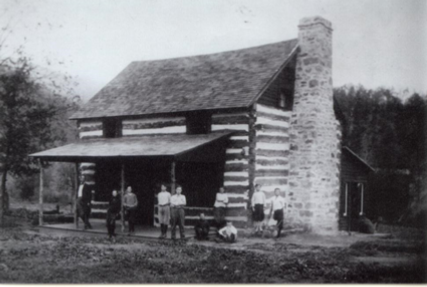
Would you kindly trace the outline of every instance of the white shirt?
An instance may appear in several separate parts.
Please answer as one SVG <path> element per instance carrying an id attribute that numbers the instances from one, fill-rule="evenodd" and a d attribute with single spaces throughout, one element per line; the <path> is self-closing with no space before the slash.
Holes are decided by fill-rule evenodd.
<path id="1" fill-rule="evenodd" d="M 159 205 L 163 205 L 170 204 L 171 202 L 171 194 L 169 192 L 165 191 L 161 191 L 158 195 L 158 203 Z"/>
<path id="2" fill-rule="evenodd" d="M 273 210 L 274 211 L 282 209 L 285 207 L 285 199 L 283 197 L 279 196 L 273 196 L 275 197 L 271 198 L 271 202 Z"/>
<path id="3" fill-rule="evenodd" d="M 222 228 L 219 232 L 221 235 L 226 236 L 226 235 L 229 236 L 232 234 L 234 234 L 236 238 L 237 236 L 237 229 L 233 226 L 226 226 Z"/>
<path id="4" fill-rule="evenodd" d="M 257 204 L 261 204 L 265 205 L 265 201 L 266 201 L 265 195 L 263 191 L 255 191 L 252 197 L 252 206 L 255 206 Z"/>
<path id="5" fill-rule="evenodd" d="M 81 198 L 83 193 L 83 189 L 84 185 L 82 183 L 79 187 L 78 192 L 78 198 Z"/>
<path id="6" fill-rule="evenodd" d="M 170 200 L 171 204 L 171 206 L 185 206 L 186 204 L 186 199 L 185 195 L 179 194 L 181 195 L 175 194 L 173 195 L 172 195 Z"/>
<path id="7" fill-rule="evenodd" d="M 216 196 L 216 200 L 214 204 L 214 207 L 226 207 L 226 205 L 228 202 L 228 197 L 226 193 L 217 193 Z"/>

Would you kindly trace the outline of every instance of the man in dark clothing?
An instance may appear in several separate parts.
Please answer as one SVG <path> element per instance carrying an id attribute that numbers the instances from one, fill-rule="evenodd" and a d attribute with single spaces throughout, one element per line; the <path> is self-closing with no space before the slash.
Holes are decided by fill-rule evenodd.
<path id="1" fill-rule="evenodd" d="M 117 195 L 117 191 L 113 189 L 112 195 L 107 212 L 107 217 L 106 222 L 109 238 L 115 238 L 115 222 L 117 217 L 120 212 L 121 208 L 121 203 L 120 199 Z"/>
<path id="2" fill-rule="evenodd" d="M 203 213 L 201 213 L 199 218 L 200 218 L 198 222 L 196 224 L 194 228 L 195 229 L 196 237 L 197 240 L 208 240 L 208 236 L 210 227 L 209 222 L 205 220 L 205 217 Z"/>
<path id="3" fill-rule="evenodd" d="M 94 192 L 93 188 L 89 185 L 87 184 L 84 176 L 81 176 L 80 179 L 82 183 L 79 187 L 78 194 L 78 216 L 83 220 L 84 224 L 84 229 L 91 229 L 92 227 L 89 221 L 89 217 L 91 212 L 91 207 L 92 195 Z"/>

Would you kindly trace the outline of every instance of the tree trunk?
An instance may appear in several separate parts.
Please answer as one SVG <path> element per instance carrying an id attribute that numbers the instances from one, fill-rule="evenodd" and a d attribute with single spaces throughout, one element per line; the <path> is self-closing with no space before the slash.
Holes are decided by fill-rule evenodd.
<path id="1" fill-rule="evenodd" d="M 7 211 L 8 211 L 9 207 L 9 201 L 8 194 L 6 188 L 7 174 L 8 172 L 7 167 L 4 167 L 3 173 L 1 181 L 0 192 L 0 225 L 3 226 L 4 224 L 4 216 Z"/>

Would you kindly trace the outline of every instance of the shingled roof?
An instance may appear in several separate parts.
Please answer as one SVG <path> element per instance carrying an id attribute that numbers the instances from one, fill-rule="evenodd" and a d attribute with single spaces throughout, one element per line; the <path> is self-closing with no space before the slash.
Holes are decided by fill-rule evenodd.
<path id="1" fill-rule="evenodd" d="M 250 106 L 269 81 L 279 70 L 296 49 L 297 45 L 297 39 L 245 49 L 206 55 L 150 61 L 132 62 L 115 78 L 100 91 L 85 105 L 70 118 L 72 119 L 127 116 L 202 110 L 246 107 Z"/>
<path id="2" fill-rule="evenodd" d="M 29 156 L 50 161 L 90 161 L 98 158 L 113 158 L 160 157 L 158 156 L 180 158 L 201 148 L 206 146 L 210 143 L 227 139 L 234 132 L 230 131 L 224 131 L 220 132 L 215 132 L 208 134 L 189 135 L 185 134 L 147 135 L 136 137 L 102 138 L 82 141 L 55 148 L 32 154 Z"/>

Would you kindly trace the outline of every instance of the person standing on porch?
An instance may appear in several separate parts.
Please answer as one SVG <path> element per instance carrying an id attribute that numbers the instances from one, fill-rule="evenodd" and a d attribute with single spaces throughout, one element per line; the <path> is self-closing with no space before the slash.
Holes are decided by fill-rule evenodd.
<path id="1" fill-rule="evenodd" d="M 92 196 L 95 192 L 86 182 L 86 177 L 82 175 L 81 177 L 80 175 L 80 181 L 81 183 L 78 190 L 78 194 L 77 207 L 78 217 L 79 217 L 83 220 L 84 224 L 84 229 L 92 229 L 92 227 L 89 221 L 89 217 L 91 212 L 91 206 Z"/>
<path id="2" fill-rule="evenodd" d="M 117 190 L 113 190 L 112 194 L 112 198 L 110 199 L 109 206 L 107 212 L 107 217 L 106 222 L 109 238 L 114 240 L 114 239 L 116 235 L 115 233 L 116 219 L 121 209 L 121 204 L 120 199 L 118 196 Z"/>
<path id="3" fill-rule="evenodd" d="M 255 184 L 255 191 L 252 197 L 251 203 L 253 211 L 253 218 L 255 230 L 255 234 L 259 233 L 257 232 L 262 232 L 262 224 L 264 220 L 264 207 L 266 200 L 264 192 L 261 191 L 261 188 L 259 184 Z"/>
<path id="4" fill-rule="evenodd" d="M 131 186 L 127 186 L 126 193 L 123 199 L 123 207 L 128 220 L 129 227 L 128 232 L 129 235 L 135 231 L 134 226 L 135 226 L 136 214 L 138 203 L 137 197 L 136 196 L 132 191 L 132 190 Z"/>
<path id="5" fill-rule="evenodd" d="M 167 191 L 166 184 L 162 183 L 161 186 L 161 190 L 157 196 L 158 200 L 158 214 L 159 222 L 161 229 L 161 234 L 159 238 L 160 239 L 165 239 L 167 235 L 167 231 L 169 223 L 170 223 L 170 210 L 171 198 L 171 194 Z"/>
<path id="6" fill-rule="evenodd" d="M 214 205 L 214 215 L 216 227 L 218 231 L 226 224 L 225 217 L 225 213 L 228 202 L 228 197 L 226 193 L 224 191 L 224 187 L 219 187 L 219 191 L 216 195 L 216 199 Z"/>
<path id="7" fill-rule="evenodd" d="M 280 196 L 280 190 L 281 189 L 277 188 L 274 191 L 274 195 L 271 199 L 271 206 L 270 217 L 273 212 L 273 219 L 277 221 L 276 225 L 278 230 L 277 237 L 278 238 L 280 237 L 281 231 L 283 228 L 284 213 L 284 209 L 286 205 L 285 200 L 284 198 Z"/>
<path id="8" fill-rule="evenodd" d="M 186 199 L 185 195 L 182 195 L 182 187 L 178 185 L 176 189 L 176 194 L 175 194 L 171 196 L 171 218 L 172 224 L 171 237 L 174 241 L 176 238 L 176 226 L 178 223 L 180 232 L 180 237 L 181 239 L 185 239 L 185 234 L 184 227 L 185 217 L 184 206 L 186 206 Z"/>

